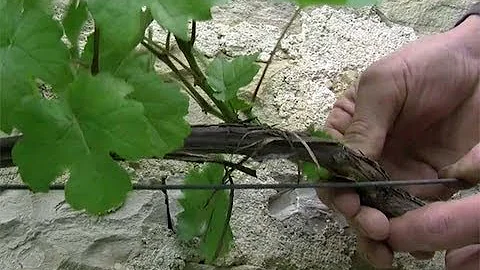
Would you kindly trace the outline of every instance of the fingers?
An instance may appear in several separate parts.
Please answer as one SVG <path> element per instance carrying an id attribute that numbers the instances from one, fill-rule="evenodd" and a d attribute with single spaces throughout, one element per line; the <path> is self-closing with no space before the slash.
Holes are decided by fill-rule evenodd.
<path id="1" fill-rule="evenodd" d="M 337 139 L 341 140 L 346 129 L 350 124 L 354 113 L 355 107 L 355 87 L 351 87 L 350 89 L 345 92 L 344 96 L 334 103 L 333 107 L 327 118 L 325 126 L 325 130 L 332 136 Z"/>
<path id="2" fill-rule="evenodd" d="M 409 212 L 400 217 L 391 219 L 390 226 L 390 234 L 388 242 L 394 251 L 432 251 L 459 248 L 463 246 L 480 243 L 480 194 L 454 201 L 434 203 L 428 206 L 415 210 Z"/>
<path id="3" fill-rule="evenodd" d="M 350 219 L 354 217 L 360 210 L 360 199 L 358 195 L 354 190 L 350 189 L 343 189 L 339 190 L 331 189 L 317 189 L 317 194 L 320 199 L 325 204 L 330 208 L 336 210 L 346 217 L 344 218 Z"/>
<path id="4" fill-rule="evenodd" d="M 445 264 L 447 270 L 454 270 L 458 269 L 471 270 L 478 270 L 480 263 L 480 245 L 478 244 L 476 245 L 472 245 L 457 249 L 447 251 L 445 258 Z"/>
<path id="5" fill-rule="evenodd" d="M 384 240 L 388 237 L 390 226 L 389 221 L 387 217 L 383 213 L 376 209 L 364 206 L 361 206 L 359 211 L 357 215 L 353 217 L 352 222 L 355 227 L 365 236 L 373 240 L 377 240 L 379 241 Z"/>
<path id="6" fill-rule="evenodd" d="M 369 263 L 378 268 L 391 268 L 393 263 L 393 253 L 389 247 L 385 244 L 381 242 L 378 242 L 363 236 L 357 236 L 357 242 L 358 248 L 361 252 L 366 258 Z"/>
<path id="7" fill-rule="evenodd" d="M 385 243 L 380 241 L 387 239 L 389 232 L 389 222 L 386 216 L 378 210 L 365 206 L 361 206 L 358 212 L 350 221 L 354 228 L 360 232 L 357 238 L 357 244 L 359 249 L 370 263 L 376 267 L 381 268 L 391 268 L 393 261 L 393 252 Z"/>
<path id="8" fill-rule="evenodd" d="M 480 143 L 471 149 L 468 153 L 455 163 L 440 170 L 438 175 L 441 177 L 449 178 L 448 177 L 461 179 L 467 181 L 472 184 L 476 184 L 480 182 Z"/>
<path id="9" fill-rule="evenodd" d="M 360 79 L 356 95 L 355 106 L 355 112 L 351 123 L 345 131 L 344 137 L 345 143 L 353 149 L 357 149 L 371 158 L 378 159 L 382 151 L 386 136 L 388 131 L 402 107 L 406 96 L 406 85 L 404 73 L 405 64 L 397 57 L 389 57 L 381 60 L 370 66 Z"/>
<path id="10" fill-rule="evenodd" d="M 352 189 L 346 189 L 344 190 L 332 190 L 332 202 L 334 205 L 335 209 L 341 213 L 348 219 L 352 218 L 359 213 L 360 209 L 360 199 L 358 194 Z"/>

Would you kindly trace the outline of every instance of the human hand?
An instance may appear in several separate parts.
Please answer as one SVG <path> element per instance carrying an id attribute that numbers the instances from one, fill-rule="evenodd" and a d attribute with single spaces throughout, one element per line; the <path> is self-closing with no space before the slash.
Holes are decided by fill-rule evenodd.
<path id="1" fill-rule="evenodd" d="M 379 161 L 394 179 L 408 179 L 454 177 L 471 181 L 472 185 L 479 181 L 480 147 L 474 147 L 480 140 L 480 16 L 471 16 L 459 26 L 447 32 L 422 39 L 375 63 L 363 74 L 357 86 L 347 91 L 344 96 L 336 102 L 327 120 L 326 127 L 328 132 L 354 149 L 358 149 L 368 156 Z M 372 264 L 381 267 L 390 267 L 393 259 L 392 250 L 407 251 L 420 258 L 432 256 L 429 251 L 456 248 L 460 245 L 454 241 L 428 247 L 429 237 L 437 238 L 438 234 L 412 239 L 408 234 L 417 235 L 425 224 L 447 224 L 444 218 L 455 211 L 465 219 L 455 218 L 452 226 L 456 226 L 460 223 L 468 227 L 476 224 L 478 229 L 480 210 L 473 213 L 471 208 L 480 201 L 478 195 L 462 201 L 433 204 L 390 221 L 378 210 L 361 206 L 358 195 L 351 191 L 320 190 L 319 194 L 322 199 L 333 204 L 360 232 L 358 243 Z M 456 191 L 441 185 L 408 189 L 412 194 L 429 199 L 446 199 Z M 449 227 L 443 233 L 450 235 L 451 230 L 466 237 L 470 234 L 459 227 Z M 454 261 L 453 256 L 458 258 L 459 251 L 452 251 L 447 254 L 447 260 Z M 478 236 L 469 243 L 463 242 L 459 244 L 464 245 L 479 243 Z M 453 163 L 458 164 L 448 169 L 442 169 Z"/>

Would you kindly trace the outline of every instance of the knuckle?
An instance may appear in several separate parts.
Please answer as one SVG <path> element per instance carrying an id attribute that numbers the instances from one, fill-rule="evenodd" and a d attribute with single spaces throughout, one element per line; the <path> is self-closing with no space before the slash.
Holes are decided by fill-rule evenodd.
<path id="1" fill-rule="evenodd" d="M 413 78 L 412 73 L 414 68 L 407 58 L 406 59 L 400 55 L 391 55 L 391 56 L 378 60 L 371 65 L 362 75 L 360 78 L 358 88 L 358 92 L 375 92 L 376 94 L 380 93 L 384 98 L 384 102 L 388 102 L 392 104 L 398 99 L 403 97 L 405 92 L 409 89 L 409 84 Z M 370 85 L 382 86 L 386 87 L 365 87 Z"/>

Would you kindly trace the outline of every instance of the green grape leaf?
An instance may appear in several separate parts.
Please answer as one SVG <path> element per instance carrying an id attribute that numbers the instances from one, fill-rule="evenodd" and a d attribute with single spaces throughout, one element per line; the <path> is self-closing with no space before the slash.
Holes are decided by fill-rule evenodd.
<path id="1" fill-rule="evenodd" d="M 229 224 L 227 224 L 227 215 L 229 207 L 229 199 L 228 192 L 224 190 L 187 190 L 183 192 L 184 197 L 179 200 L 184 212 L 179 213 L 177 217 L 178 224 L 177 226 L 179 239 L 190 240 L 196 237 L 201 237 L 200 249 L 202 254 L 209 263 L 214 261 L 216 257 L 225 254 L 229 249 L 233 240 L 233 235 Z M 201 169 L 194 169 L 189 172 L 185 179 L 185 184 L 220 184 L 223 182 L 224 170 L 222 165 L 216 164 L 208 164 Z"/>
<path id="2" fill-rule="evenodd" d="M 52 0 L 23 0 L 23 5 L 25 10 L 29 10 L 33 9 L 40 10 L 45 13 L 50 15 L 53 14 L 52 4 Z"/>
<path id="3" fill-rule="evenodd" d="M 19 105 L 21 98 L 35 91 L 33 85 L 33 79 L 38 78 L 52 85 L 57 92 L 72 80 L 72 74 L 69 65 L 69 55 L 67 47 L 61 42 L 62 31 L 58 24 L 49 16 L 37 10 L 23 11 L 19 5 L 12 1 L 0 2 L 0 11 L 2 15 L 0 21 L 0 62 L 0 129 L 8 133 L 11 131 L 13 120 L 15 118 L 14 109 Z"/>
<path id="4" fill-rule="evenodd" d="M 317 182 L 323 180 L 328 180 L 331 176 L 328 170 L 322 167 L 317 167 L 316 163 L 308 162 L 304 162 L 303 165 L 302 169 L 303 173 L 309 182 Z"/>
<path id="5" fill-rule="evenodd" d="M 296 3 L 300 6 L 303 7 L 315 5 L 338 5 L 354 7 L 359 7 L 378 4 L 381 0 L 290 0 Z"/>
<path id="6" fill-rule="evenodd" d="M 315 129 L 314 125 L 312 124 L 307 127 L 307 131 L 311 136 L 316 137 L 322 139 L 336 140 L 331 136 L 326 131 L 322 130 Z"/>
<path id="7" fill-rule="evenodd" d="M 133 54 L 123 61 L 121 66 L 117 70 L 116 75 L 126 79 L 136 90 L 127 97 L 142 103 L 145 109 L 144 113 L 150 123 L 157 131 L 162 151 L 157 153 L 157 157 L 161 157 L 165 154 L 183 146 L 184 140 L 190 133 L 190 126 L 184 118 L 188 113 L 188 97 L 181 92 L 178 85 L 171 83 L 164 83 L 155 72 L 151 71 L 149 54 L 143 53 L 131 53 Z"/>
<path id="8" fill-rule="evenodd" d="M 227 102 L 236 98 L 239 89 L 249 84 L 257 73 L 260 68 L 260 66 L 254 62 L 258 58 L 258 54 L 252 54 L 254 55 L 249 55 L 237 57 L 230 61 L 229 61 L 223 57 L 218 57 L 213 60 L 208 67 L 206 73 L 207 77 L 207 81 L 212 88 L 214 89 L 216 98 Z"/>
<path id="9" fill-rule="evenodd" d="M 46 192 L 49 188 L 49 184 L 79 157 L 86 155 L 89 151 L 83 144 L 83 140 L 81 132 L 75 122 L 74 116 L 69 113 L 64 102 L 61 103 L 57 100 L 46 100 L 34 95 L 24 98 L 20 108 L 16 112 L 18 115 L 19 127 L 23 133 L 22 139 L 16 143 L 12 151 L 13 160 L 18 167 L 23 180 L 34 191 Z"/>
<path id="10" fill-rule="evenodd" d="M 144 36 L 145 30 L 151 21 L 150 13 L 146 11 L 142 11 L 143 1 L 120 0 L 116 1 L 94 0 L 87 0 L 88 9 L 91 13 L 95 21 L 95 25 L 99 32 L 100 37 L 99 46 L 99 50 L 100 60 L 99 58 L 100 71 L 112 71 L 117 68 L 121 61 L 137 46 Z M 89 36 L 82 60 L 90 64 L 93 56 L 93 34 Z"/>
<path id="11" fill-rule="evenodd" d="M 45 100 L 35 96 L 25 99 L 17 112 L 18 126 L 25 136 L 13 148 L 14 163 L 18 165 L 23 180 L 35 191 L 47 191 L 49 183 L 67 169 L 71 170 L 72 187 L 67 200 L 72 206 L 84 208 L 90 213 L 101 214 L 118 207 L 130 188 L 126 183 L 124 175 L 105 158 L 113 152 L 127 159 L 136 159 L 147 156 L 153 156 L 165 151 L 157 132 L 144 115 L 144 109 L 141 103 L 125 97 L 135 89 L 123 80 L 100 72 L 94 77 L 88 74 L 80 74 L 76 79 L 57 100 Z M 99 163 L 88 173 L 86 168 L 91 165 L 93 160 Z M 99 197 L 91 202 L 88 197 Z M 85 193 L 93 194 L 89 196 L 78 195 Z M 115 189 L 109 187 L 119 184 Z M 114 183 L 109 181 L 119 181 Z"/>
<path id="12" fill-rule="evenodd" d="M 81 30 L 86 21 L 88 17 L 88 12 L 86 2 L 82 0 L 71 0 L 64 18 L 63 17 L 62 24 L 64 28 L 65 34 L 69 40 L 72 46 L 71 52 L 74 57 L 78 57 L 79 53 L 78 40 Z"/>
<path id="13" fill-rule="evenodd" d="M 237 97 L 235 97 L 229 101 L 230 106 L 234 109 L 235 112 L 241 111 L 243 112 L 247 112 L 251 110 L 252 108 L 252 104 L 244 100 Z"/>
<path id="14" fill-rule="evenodd" d="M 204 0 L 200 1 L 196 0 L 146 0 L 149 4 L 153 18 L 161 25 L 178 37 L 184 40 L 189 40 L 188 31 L 188 24 L 189 20 L 197 20 L 199 21 L 212 19 L 210 9 L 215 5 L 219 5 L 228 2 L 228 0 Z"/>
<path id="15" fill-rule="evenodd" d="M 21 1 L 0 0 L 0 24 L 1 28 L 0 35 L 0 48 L 8 45 L 10 41 L 10 37 L 13 36 L 18 23 L 21 18 L 23 6 Z"/>
<path id="16" fill-rule="evenodd" d="M 70 174 L 70 177 L 66 184 L 65 191 L 65 198 L 74 209 L 87 209 L 89 213 L 98 214 L 103 214 L 109 211 L 119 208 L 125 200 L 127 193 L 132 189 L 129 174 L 107 155 L 86 155 L 73 164 Z"/>

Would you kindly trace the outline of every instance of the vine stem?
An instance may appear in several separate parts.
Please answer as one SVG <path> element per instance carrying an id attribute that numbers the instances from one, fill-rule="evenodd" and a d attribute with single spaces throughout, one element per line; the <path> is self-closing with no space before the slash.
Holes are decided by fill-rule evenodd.
<path id="1" fill-rule="evenodd" d="M 239 121 L 237 114 L 232 110 L 223 102 L 214 97 L 214 92 L 215 92 L 207 82 L 206 77 L 201 70 L 192 52 L 193 47 L 192 46 L 191 40 L 185 41 L 175 36 L 177 43 L 185 58 L 189 64 L 193 74 L 196 79 L 195 84 L 199 86 L 207 95 L 214 103 L 220 111 L 224 117 L 224 121 L 230 123 L 238 123 Z"/>
<path id="2" fill-rule="evenodd" d="M 224 242 L 224 240 L 225 236 L 229 228 L 231 218 L 233 209 L 235 189 L 231 189 L 229 193 L 229 203 L 225 219 L 224 226 L 223 226 L 219 242 L 220 243 L 217 247 L 215 251 L 215 258 L 218 258 L 224 246 L 220 244 Z M 230 186 L 235 184 L 231 175 L 234 170 L 235 169 L 231 168 L 230 169 L 226 171 L 226 173 L 224 177 L 228 178 Z"/>
<path id="3" fill-rule="evenodd" d="M 261 85 L 263 81 L 267 71 L 271 63 L 276 52 L 280 46 L 281 41 L 285 35 L 287 31 L 300 12 L 300 8 L 297 8 L 289 21 L 282 31 L 282 32 L 275 45 L 269 56 L 269 58 L 266 63 L 266 65 L 262 72 L 261 76 L 259 80 L 252 96 L 251 101 L 252 103 L 255 102 L 257 96 Z"/>
<path id="4" fill-rule="evenodd" d="M 99 72 L 99 57 L 100 37 L 100 30 L 96 25 L 95 28 L 93 36 L 93 56 L 91 68 L 91 74 L 94 75 L 98 74 Z"/>
<path id="5" fill-rule="evenodd" d="M 168 49 L 170 45 L 166 45 L 166 49 L 162 47 L 150 38 L 144 37 L 144 39 L 143 41 L 154 47 L 170 58 L 174 60 L 176 62 L 184 69 L 193 75 L 194 75 L 190 68 L 177 57 L 171 53 L 170 54 L 170 50 Z"/>
<path id="6" fill-rule="evenodd" d="M 159 52 L 155 49 L 152 45 L 145 41 L 141 41 L 141 44 L 157 57 L 160 60 L 166 64 L 178 77 L 182 82 L 187 89 L 187 93 L 197 102 L 204 112 L 212 114 L 220 119 L 225 121 L 226 119 L 222 113 L 218 111 L 209 104 L 195 89 L 181 73 L 174 64 L 165 53 Z"/>

